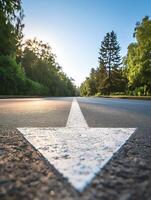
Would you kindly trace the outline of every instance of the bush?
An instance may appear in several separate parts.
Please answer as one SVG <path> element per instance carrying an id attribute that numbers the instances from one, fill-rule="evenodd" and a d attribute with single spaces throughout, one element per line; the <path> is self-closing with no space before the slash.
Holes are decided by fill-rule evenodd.
<path id="1" fill-rule="evenodd" d="M 0 94 L 20 94 L 21 90 L 21 88 L 24 88 L 25 82 L 25 75 L 20 65 L 18 65 L 14 59 L 8 56 L 0 56 Z"/>
<path id="2" fill-rule="evenodd" d="M 111 93 L 111 95 L 118 95 L 116 96 L 121 95 L 126 95 L 126 93 L 124 92 L 113 92 L 115 93 Z"/>
<path id="3" fill-rule="evenodd" d="M 39 83 L 26 78 L 25 74 L 20 65 L 16 63 L 15 59 L 9 56 L 0 56 L 0 94 L 5 95 L 25 95 L 23 94 L 30 95 L 44 95 L 48 94 L 48 89 L 49 88 L 45 87 Z"/>
<path id="4" fill-rule="evenodd" d="M 33 81 L 29 79 L 26 79 L 25 90 L 26 91 L 25 94 L 30 95 L 47 95 L 48 93 L 48 88 L 37 82 Z"/>
<path id="5" fill-rule="evenodd" d="M 99 97 L 103 95 L 99 92 L 94 95 L 97 97 Z"/>

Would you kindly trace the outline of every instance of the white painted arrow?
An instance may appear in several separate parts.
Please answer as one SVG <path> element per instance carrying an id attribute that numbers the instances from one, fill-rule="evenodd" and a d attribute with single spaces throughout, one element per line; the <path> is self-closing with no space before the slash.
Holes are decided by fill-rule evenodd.
<path id="1" fill-rule="evenodd" d="M 114 153 L 118 151 L 121 147 L 129 138 L 136 128 L 89 128 L 80 109 L 79 105 L 75 97 L 72 104 L 66 127 L 52 128 L 17 128 L 31 144 L 52 164 L 62 175 L 68 179 L 68 180 L 77 190 L 82 191 L 91 181 L 95 176 L 109 160 L 110 160 Z"/>

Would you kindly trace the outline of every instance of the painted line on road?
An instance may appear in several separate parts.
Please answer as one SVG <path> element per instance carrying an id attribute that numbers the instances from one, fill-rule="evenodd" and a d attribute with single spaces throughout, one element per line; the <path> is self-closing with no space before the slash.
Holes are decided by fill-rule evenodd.
<path id="1" fill-rule="evenodd" d="M 66 127 L 71 128 L 77 127 L 80 128 L 78 127 L 88 128 L 88 125 L 84 117 L 77 101 L 76 98 L 73 98 L 73 99 L 69 115 L 67 122 Z"/>

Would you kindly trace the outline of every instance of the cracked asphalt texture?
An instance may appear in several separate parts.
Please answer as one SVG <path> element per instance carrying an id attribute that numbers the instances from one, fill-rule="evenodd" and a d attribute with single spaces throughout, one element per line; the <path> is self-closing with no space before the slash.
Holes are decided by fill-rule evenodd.
<path id="1" fill-rule="evenodd" d="M 124 145 L 112 158 L 109 162 L 93 180 L 91 184 L 81 193 L 78 192 L 71 187 L 67 180 L 62 177 L 40 154 L 25 139 L 15 127 L 32 126 L 44 127 L 53 126 L 65 126 L 70 109 L 72 98 L 44 98 L 46 99 L 12 100 L 0 100 L 0 186 L 0 200 L 21 200 L 19 199 L 43 200 L 47 199 L 58 200 L 62 199 L 66 200 L 70 199 L 77 200 L 91 200 L 95 199 L 108 200 L 151 200 L 151 101 L 123 100 L 118 100 L 95 98 L 78 98 L 79 103 L 88 125 L 92 127 L 137 127 L 137 130 Z"/>

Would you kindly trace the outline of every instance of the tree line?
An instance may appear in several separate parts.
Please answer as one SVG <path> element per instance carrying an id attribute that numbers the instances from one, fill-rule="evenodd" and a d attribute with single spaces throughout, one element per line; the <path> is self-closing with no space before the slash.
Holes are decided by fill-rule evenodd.
<path id="1" fill-rule="evenodd" d="M 63 71 L 60 65 L 56 61 L 56 56 L 54 55 L 50 46 L 42 41 L 35 38 L 34 39 L 30 39 L 23 43 L 23 33 L 24 23 L 23 25 L 24 12 L 23 12 L 21 0 L 0 0 L 0 94 L 3 95 L 40 95 L 63 96 L 74 96 L 76 93 L 76 88 L 73 82 L 73 79 L 68 77 Z"/>
<path id="2" fill-rule="evenodd" d="M 142 22 L 137 22 L 134 31 L 133 37 L 135 38 L 135 42 L 131 43 L 128 47 L 127 55 L 122 58 L 120 54 L 120 46 L 117 40 L 117 34 L 113 31 L 106 34 L 101 44 L 99 51 L 99 56 L 98 58 L 99 64 L 97 68 L 92 68 L 89 75 L 84 82 L 80 85 L 80 92 L 81 96 L 102 95 L 118 94 L 135 95 L 141 96 L 142 95 L 151 95 L 151 21 L 147 15 L 140 21 Z"/>

